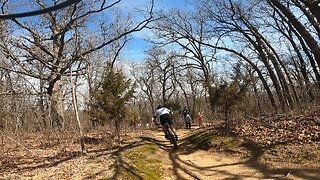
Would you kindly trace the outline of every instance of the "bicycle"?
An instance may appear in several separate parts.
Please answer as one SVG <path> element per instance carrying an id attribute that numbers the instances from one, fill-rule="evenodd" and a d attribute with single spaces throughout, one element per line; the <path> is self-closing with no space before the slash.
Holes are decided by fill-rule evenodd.
<path id="1" fill-rule="evenodd" d="M 165 125 L 166 129 L 166 135 L 170 136 L 168 137 L 170 141 L 171 144 L 173 144 L 175 149 L 179 148 L 178 147 L 177 142 L 177 140 L 174 134 L 171 129 L 169 124 L 168 123 L 167 121 Z"/>

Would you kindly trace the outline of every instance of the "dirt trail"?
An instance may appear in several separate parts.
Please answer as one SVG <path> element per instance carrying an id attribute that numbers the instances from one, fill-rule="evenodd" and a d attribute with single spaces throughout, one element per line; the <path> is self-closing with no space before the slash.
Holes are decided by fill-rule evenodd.
<path id="1" fill-rule="evenodd" d="M 207 151 L 199 150 L 189 149 L 187 144 L 183 143 L 183 139 L 184 139 L 189 135 L 189 131 L 183 130 L 179 131 L 181 141 L 179 143 L 179 149 L 176 151 L 170 150 L 170 148 L 162 148 L 160 153 L 163 159 L 166 174 L 165 175 L 164 179 L 206 179 L 210 180 L 215 179 L 264 179 L 265 175 L 255 167 L 251 167 L 247 165 L 248 159 L 242 159 L 238 157 L 229 156 L 211 151 Z M 164 141 L 163 137 L 162 132 L 157 132 L 159 133 L 155 133 L 155 138 Z M 283 177 L 282 174 L 274 174 L 269 177 L 276 178 Z M 167 143 L 159 144 L 159 145 L 164 147 L 171 146 Z"/>
<path id="2" fill-rule="evenodd" d="M 165 174 L 163 178 L 167 180 L 172 179 L 199 179 L 203 180 L 222 179 L 232 179 L 236 180 L 241 179 L 247 180 L 276 179 L 311 179 L 315 179 L 320 180 L 319 171 L 317 174 L 303 166 L 302 170 L 293 171 L 289 170 L 285 167 L 279 170 L 272 170 L 260 161 L 253 152 L 249 158 L 245 158 L 241 155 L 232 153 L 228 154 L 216 152 L 213 150 L 206 151 L 193 148 L 193 146 L 187 140 L 192 132 L 189 130 L 178 130 L 179 137 L 178 150 L 173 150 L 171 145 L 164 139 L 162 131 L 153 133 L 155 141 L 154 142 L 160 147 L 160 151 L 157 155 L 162 159 Z"/>
<path id="3" fill-rule="evenodd" d="M 156 148 L 155 152 L 150 153 L 152 157 L 160 160 L 162 173 L 160 178 L 165 180 L 178 179 L 230 179 L 312 179 L 316 179 L 315 174 L 304 174 L 304 176 L 296 176 L 291 173 L 288 177 L 284 177 L 284 172 L 276 174 L 271 172 L 260 164 L 252 161 L 248 158 L 242 158 L 238 155 L 228 155 L 210 150 L 207 151 L 195 149 L 187 140 L 192 131 L 186 130 L 179 130 L 178 150 L 174 150 L 172 146 L 164 137 L 162 132 L 160 130 L 156 131 L 146 131 L 137 135 L 127 137 L 127 140 L 122 147 L 113 149 L 99 149 L 89 151 L 88 156 L 71 156 L 51 164 L 38 166 L 31 161 L 25 168 L 12 169 L 12 171 L 0 175 L 0 179 L 127 179 L 121 171 L 131 171 L 136 167 L 122 155 L 138 147 L 142 147 L 147 144 L 153 144 Z M 133 179 L 142 179 L 140 175 L 135 175 Z M 301 178 L 303 177 L 311 177 L 309 178 Z"/>

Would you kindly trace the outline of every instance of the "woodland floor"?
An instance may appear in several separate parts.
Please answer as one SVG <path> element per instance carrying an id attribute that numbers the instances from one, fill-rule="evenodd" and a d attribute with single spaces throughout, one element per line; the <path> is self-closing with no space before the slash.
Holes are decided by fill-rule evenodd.
<path id="1" fill-rule="evenodd" d="M 194 127 L 190 130 L 178 129 L 179 139 L 178 144 L 179 148 L 175 150 L 165 139 L 160 129 L 154 130 L 142 130 L 129 133 L 123 136 L 121 146 L 111 141 L 110 134 L 100 130 L 86 134 L 86 147 L 89 153 L 83 157 L 79 151 L 79 143 L 74 133 L 61 135 L 58 131 L 50 131 L 39 133 L 22 134 L 1 132 L 0 143 L 0 179 L 169 179 L 271 179 L 320 179 L 320 142 L 319 138 L 320 128 L 318 123 L 301 123 L 305 116 L 292 120 L 290 116 L 280 117 L 277 121 L 268 122 L 266 116 L 263 124 L 252 120 L 248 120 L 233 128 L 233 132 L 226 134 L 223 126 L 212 126 L 200 129 Z M 300 129 L 294 131 L 295 126 L 298 120 Z M 278 123 L 276 128 L 272 127 L 274 123 Z M 283 123 L 289 123 L 282 127 Z M 279 119 L 286 119 L 282 122 Z"/>

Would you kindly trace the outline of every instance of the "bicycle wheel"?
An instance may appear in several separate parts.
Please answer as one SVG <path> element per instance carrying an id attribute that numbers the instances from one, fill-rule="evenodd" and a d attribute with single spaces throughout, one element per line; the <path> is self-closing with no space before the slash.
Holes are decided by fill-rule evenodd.
<path id="1" fill-rule="evenodd" d="M 176 148 L 178 147 L 176 139 L 173 133 L 173 131 L 172 133 L 170 129 L 168 129 L 169 134 L 170 138 L 171 145 L 172 144 L 173 144 L 175 149 Z"/>

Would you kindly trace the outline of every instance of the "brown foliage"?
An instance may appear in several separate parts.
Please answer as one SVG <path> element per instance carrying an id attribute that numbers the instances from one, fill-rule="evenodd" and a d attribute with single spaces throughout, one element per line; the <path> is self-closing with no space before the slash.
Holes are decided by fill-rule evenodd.
<path id="1" fill-rule="evenodd" d="M 304 114 L 292 113 L 294 114 L 280 114 L 268 116 L 262 116 L 259 118 L 253 118 L 253 117 L 242 120 L 235 126 L 234 131 L 241 136 L 251 139 L 256 143 L 264 146 L 268 145 L 269 146 L 280 144 L 300 144 L 316 142 L 320 142 L 320 111 L 319 107 L 304 112 Z"/>
<path id="2" fill-rule="evenodd" d="M 0 176 L 16 172 L 22 172 L 39 168 L 45 168 L 55 166 L 61 163 L 72 159 L 81 156 L 79 140 L 76 135 L 78 132 L 71 130 L 63 132 L 54 130 L 45 130 L 45 131 L 34 133 L 23 133 L 15 134 L 7 132 L 0 134 L 1 138 L 0 139 Z M 111 138 L 111 133 L 106 133 L 106 132 L 97 130 L 93 133 L 86 133 L 85 140 L 87 148 L 89 152 L 95 152 L 104 151 L 116 147 Z"/>

